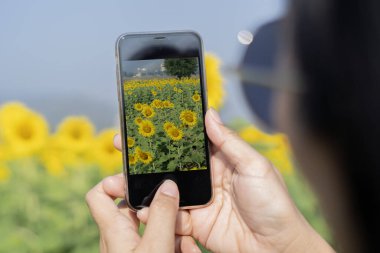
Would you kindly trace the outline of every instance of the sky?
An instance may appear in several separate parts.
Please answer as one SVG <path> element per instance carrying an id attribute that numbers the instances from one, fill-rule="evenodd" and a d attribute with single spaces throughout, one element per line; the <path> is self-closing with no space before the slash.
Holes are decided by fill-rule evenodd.
<path id="1" fill-rule="evenodd" d="M 87 115 L 96 125 L 98 129 L 116 126 L 118 117 L 115 66 L 115 41 L 120 34 L 129 32 L 179 30 L 195 30 L 202 36 L 206 51 L 212 52 L 219 57 L 224 65 L 235 65 L 239 63 L 245 47 L 237 41 L 237 33 L 242 30 L 254 31 L 262 25 L 282 15 L 285 9 L 285 0 L 246 1 L 242 0 L 229 1 L 225 0 L 215 1 L 196 0 L 192 1 L 168 0 L 153 1 L 111 0 L 52 1 L 0 0 L 0 103 L 17 100 L 44 114 L 53 126 L 67 115 Z M 227 77 L 225 83 L 228 95 L 222 114 L 223 119 L 229 120 L 238 117 L 251 118 L 236 80 Z"/>
<path id="2" fill-rule="evenodd" d="M 142 60 L 122 61 L 121 68 L 122 73 L 133 73 L 134 75 L 141 71 L 138 69 L 144 68 L 146 72 L 162 71 L 161 70 L 161 66 L 164 62 L 164 59 L 153 59 L 149 60 Z"/>

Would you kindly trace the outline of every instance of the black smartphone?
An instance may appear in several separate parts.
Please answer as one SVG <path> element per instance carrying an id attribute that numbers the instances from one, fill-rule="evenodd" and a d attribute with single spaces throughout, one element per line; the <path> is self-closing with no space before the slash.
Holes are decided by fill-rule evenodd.
<path id="1" fill-rule="evenodd" d="M 120 35 L 116 43 L 116 56 L 121 130 L 123 150 L 124 174 L 127 182 L 126 197 L 129 207 L 135 210 L 149 206 L 158 187 L 167 179 L 175 181 L 178 186 L 180 195 L 180 207 L 188 209 L 207 205 L 212 199 L 212 191 L 211 174 L 209 158 L 209 144 L 205 129 L 204 117 L 207 107 L 204 72 L 203 47 L 201 38 L 197 33 L 190 31 L 180 31 L 176 32 L 138 33 Z"/>

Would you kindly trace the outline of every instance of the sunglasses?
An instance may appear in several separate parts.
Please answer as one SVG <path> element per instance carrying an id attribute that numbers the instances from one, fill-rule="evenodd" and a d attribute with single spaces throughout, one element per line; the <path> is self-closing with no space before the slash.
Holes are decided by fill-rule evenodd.
<path id="1" fill-rule="evenodd" d="M 279 40 L 279 36 L 281 19 L 263 26 L 258 30 L 252 43 L 247 48 L 242 61 L 239 67 L 231 67 L 227 66 L 223 67 L 223 72 L 227 75 L 231 75 L 238 78 L 242 86 L 243 92 L 250 107 L 260 124 L 270 131 L 275 131 L 276 127 L 274 123 L 273 111 L 272 107 L 275 94 L 282 91 L 299 93 L 304 92 L 300 86 L 299 76 L 295 73 L 294 64 L 288 61 L 292 59 L 284 55 L 280 56 L 278 48 Z M 280 64 L 277 64 L 279 60 L 284 61 Z"/>

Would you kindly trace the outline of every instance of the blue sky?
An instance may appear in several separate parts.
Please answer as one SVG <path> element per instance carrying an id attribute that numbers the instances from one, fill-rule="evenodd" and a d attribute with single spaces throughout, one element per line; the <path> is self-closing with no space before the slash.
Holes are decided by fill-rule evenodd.
<path id="1" fill-rule="evenodd" d="M 237 34 L 241 29 L 255 30 L 261 25 L 276 18 L 284 12 L 285 0 L 245 1 L 241 0 L 229 1 L 181 1 L 177 0 L 143 1 L 122 0 L 41 1 L 0 0 L 0 104 L 12 100 L 18 100 L 45 114 L 53 126 L 66 115 L 75 114 L 86 114 L 101 128 L 115 125 L 117 118 L 117 106 L 115 72 L 114 45 L 116 38 L 121 34 L 127 32 L 174 30 L 190 29 L 198 31 L 203 38 L 206 51 L 211 51 L 218 55 L 226 65 L 238 64 L 245 47 L 237 41 Z M 240 102 L 240 91 L 234 80 L 227 80 L 227 89 L 230 95 L 223 111 L 223 118 L 228 119 L 238 116 L 247 116 L 247 110 L 243 109 L 235 116 L 236 108 L 244 108 L 244 103 Z"/>

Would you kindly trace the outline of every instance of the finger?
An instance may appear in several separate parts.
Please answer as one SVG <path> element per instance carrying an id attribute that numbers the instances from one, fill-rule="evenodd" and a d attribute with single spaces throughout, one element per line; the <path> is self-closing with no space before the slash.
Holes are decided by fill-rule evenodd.
<path id="1" fill-rule="evenodd" d="M 113 198 L 124 198 L 125 196 L 125 189 L 126 185 L 123 173 L 121 173 L 116 175 L 108 177 L 103 180 L 103 186 L 104 190 L 107 194 Z"/>
<path id="2" fill-rule="evenodd" d="M 217 112 L 213 109 L 209 109 L 206 114 L 206 119 L 205 119 L 207 135 L 216 148 L 217 149 L 221 150 L 227 159 L 240 174 L 255 176 L 259 176 L 265 174 L 269 169 L 272 170 L 272 166 L 268 160 L 240 138 L 236 133 L 224 126 Z"/>
<path id="3" fill-rule="evenodd" d="M 119 175 L 111 176 L 104 179 L 88 192 L 86 196 L 86 200 L 89 207 L 91 213 L 94 219 L 98 225 L 100 229 L 105 229 L 114 224 L 121 214 L 117 206 L 113 200 L 118 197 L 123 196 L 124 188 L 124 184 L 121 179 L 122 175 L 120 173 Z M 131 228 L 137 229 L 137 220 L 133 213 L 129 212 L 126 216 L 130 222 Z"/>
<path id="4" fill-rule="evenodd" d="M 121 136 L 120 134 L 116 134 L 114 137 L 113 141 L 114 145 L 114 147 L 120 151 L 122 150 Z"/>
<path id="5" fill-rule="evenodd" d="M 158 189 L 149 209 L 149 215 L 145 231 L 142 239 L 144 243 L 141 244 L 148 248 L 143 250 L 155 252 L 173 252 L 175 240 L 174 241 L 176 220 L 179 204 L 179 194 L 177 185 L 171 180 L 166 180 Z"/>
<path id="6" fill-rule="evenodd" d="M 175 233 L 178 235 L 191 235 L 192 230 L 192 226 L 191 217 L 189 212 L 185 210 L 179 210 L 177 214 L 176 220 Z M 142 223 L 147 224 L 148 219 L 149 215 L 149 209 L 150 208 L 146 207 L 137 212 L 137 217 Z"/>
<path id="7" fill-rule="evenodd" d="M 201 251 L 194 240 L 191 236 L 176 236 L 175 241 L 175 252 L 178 253 L 201 253 Z"/>

